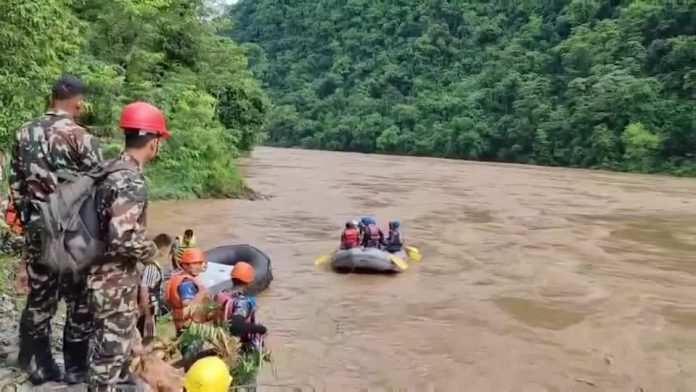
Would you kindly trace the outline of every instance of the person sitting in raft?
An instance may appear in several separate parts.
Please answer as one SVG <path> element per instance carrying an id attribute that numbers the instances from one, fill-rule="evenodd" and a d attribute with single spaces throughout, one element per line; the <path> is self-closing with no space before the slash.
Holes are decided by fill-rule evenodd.
<path id="1" fill-rule="evenodd" d="M 192 229 L 186 229 L 182 237 L 178 236 L 176 237 L 171 249 L 172 260 L 175 266 L 178 266 L 181 257 L 183 253 L 186 249 L 194 248 L 196 245 L 196 239 Z"/>
<path id="2" fill-rule="evenodd" d="M 180 259 L 181 273 L 172 275 L 171 279 L 167 283 L 165 291 L 165 301 L 172 310 L 173 320 L 176 331 L 176 337 L 180 336 L 184 329 L 190 321 L 200 323 L 207 321 L 206 309 L 190 312 L 186 312 L 185 307 L 192 305 L 203 305 L 208 294 L 206 288 L 197 278 L 205 269 L 205 265 L 206 261 L 204 252 L 197 248 L 189 248 L 183 252 Z"/>
<path id="3" fill-rule="evenodd" d="M 263 348 L 263 337 L 267 332 L 267 328 L 256 322 L 256 299 L 248 289 L 250 284 L 254 281 L 255 270 L 251 264 L 241 261 L 235 263 L 231 273 L 231 278 L 233 285 L 231 289 L 226 289 L 215 295 L 214 301 L 219 307 L 217 319 L 227 323 L 230 333 L 234 336 L 239 337 L 242 345 L 242 351 L 261 351 Z"/>
<path id="4" fill-rule="evenodd" d="M 382 230 L 378 227 L 374 218 L 372 217 L 366 217 L 366 219 L 363 223 L 365 224 L 365 231 L 362 242 L 363 247 L 368 248 L 380 248 L 384 243 L 384 234 Z"/>
<path id="5" fill-rule="evenodd" d="M 360 220 L 358 226 L 359 231 L 362 239 L 363 238 L 364 238 L 365 231 L 367 224 L 369 221 L 371 217 L 367 216 L 363 216 Z"/>
<path id="6" fill-rule="evenodd" d="M 402 235 L 400 231 L 400 223 L 398 220 L 394 220 L 389 223 L 389 232 L 386 240 L 385 249 L 386 250 L 391 253 L 395 253 L 401 251 L 404 243 Z"/>
<path id="7" fill-rule="evenodd" d="M 360 246 L 360 233 L 354 221 L 350 221 L 345 224 L 345 230 L 341 233 L 341 240 L 340 247 L 342 250 L 351 249 Z"/>

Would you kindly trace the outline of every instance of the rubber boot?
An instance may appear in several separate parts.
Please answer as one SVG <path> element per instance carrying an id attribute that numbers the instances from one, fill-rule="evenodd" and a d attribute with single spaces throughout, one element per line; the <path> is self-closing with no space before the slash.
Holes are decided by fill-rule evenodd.
<path id="1" fill-rule="evenodd" d="M 35 385 L 39 385 L 51 381 L 61 381 L 62 377 L 61 370 L 56 363 L 52 355 L 50 341 L 48 337 L 35 338 L 36 349 L 35 354 L 36 370 L 30 374 L 30 381 Z"/>
<path id="2" fill-rule="evenodd" d="M 26 372 L 30 371 L 31 362 L 34 357 L 34 353 L 38 345 L 34 337 L 29 334 L 30 325 L 27 312 L 25 309 L 21 315 L 19 327 L 19 349 L 17 362 L 20 369 Z"/>
<path id="3" fill-rule="evenodd" d="M 34 351 L 37 346 L 33 338 L 29 334 L 24 331 L 20 331 L 19 350 L 17 360 L 18 367 L 23 371 L 28 372 L 30 371 L 31 362 L 34 356 Z"/>
<path id="4" fill-rule="evenodd" d="M 82 383 L 86 381 L 88 369 L 88 353 L 89 343 L 86 339 L 85 341 L 69 342 L 64 342 L 63 352 L 65 367 L 65 374 L 63 379 L 65 383 L 70 385 Z"/>

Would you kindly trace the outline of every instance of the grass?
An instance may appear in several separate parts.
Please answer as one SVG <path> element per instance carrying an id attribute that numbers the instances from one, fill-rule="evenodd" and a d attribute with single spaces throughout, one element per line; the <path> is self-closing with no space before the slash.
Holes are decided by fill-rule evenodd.
<path id="1" fill-rule="evenodd" d="M 9 295 L 15 295 L 14 276 L 14 270 L 19 260 L 15 256 L 11 256 L 0 252 L 0 294 Z"/>
<path id="2" fill-rule="evenodd" d="M 18 295 L 16 291 L 15 282 L 15 271 L 20 261 L 19 257 L 0 252 L 0 295 L 8 296 L 14 300 L 15 309 L 19 310 L 23 309 L 26 303 L 26 297 L 23 295 Z"/>

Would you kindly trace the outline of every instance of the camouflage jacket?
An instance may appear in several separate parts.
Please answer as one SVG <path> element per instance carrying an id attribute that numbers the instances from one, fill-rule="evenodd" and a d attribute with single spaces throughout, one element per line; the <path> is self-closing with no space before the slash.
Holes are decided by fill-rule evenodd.
<path id="1" fill-rule="evenodd" d="M 12 161 L 10 169 L 10 191 L 24 225 L 31 211 L 29 208 L 31 200 L 43 200 L 55 190 L 58 180 L 55 172 L 61 170 L 73 175 L 91 170 L 103 159 L 97 138 L 88 133 L 87 129 L 75 122 L 67 113 L 59 111 L 49 111 L 42 117 L 25 124 L 16 133 L 16 141 L 13 148 Z"/>
<path id="2" fill-rule="evenodd" d="M 123 153 L 117 159 L 133 164 L 133 170 L 124 170 L 112 173 L 103 180 L 98 186 L 96 194 L 100 227 L 107 245 L 105 262 L 91 267 L 90 288 L 111 287 L 110 282 L 118 285 L 123 284 L 132 284 L 138 280 L 137 264 L 150 261 L 156 254 L 157 248 L 154 242 L 146 237 L 146 214 L 148 199 L 146 184 L 139 163 L 130 155 Z M 126 281 L 121 280 L 128 277 L 132 278 Z"/>

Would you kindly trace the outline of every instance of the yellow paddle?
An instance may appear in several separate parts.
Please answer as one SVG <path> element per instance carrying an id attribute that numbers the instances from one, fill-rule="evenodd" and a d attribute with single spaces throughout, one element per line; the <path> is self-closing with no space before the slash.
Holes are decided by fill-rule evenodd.
<path id="1" fill-rule="evenodd" d="M 398 257 L 390 253 L 389 258 L 392 263 L 393 263 L 402 270 L 404 270 L 408 269 L 408 265 L 405 261 Z"/>
<path id="2" fill-rule="evenodd" d="M 412 246 L 404 246 L 404 248 L 408 257 L 414 261 L 418 262 L 422 259 L 422 255 L 418 249 Z"/>
<path id="3" fill-rule="evenodd" d="M 319 257 L 315 259 L 314 264 L 316 266 L 320 266 L 328 262 L 333 256 L 336 252 L 336 251 L 331 252 L 331 253 L 320 256 Z"/>

